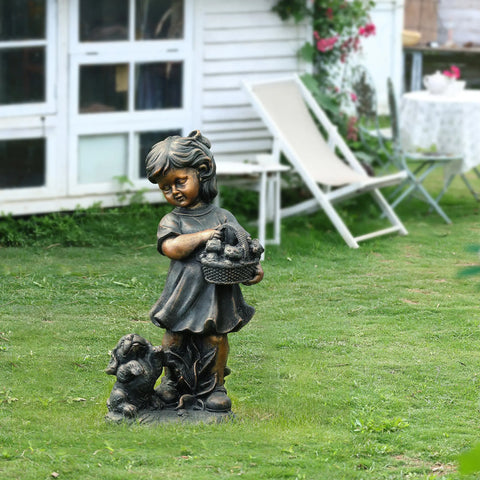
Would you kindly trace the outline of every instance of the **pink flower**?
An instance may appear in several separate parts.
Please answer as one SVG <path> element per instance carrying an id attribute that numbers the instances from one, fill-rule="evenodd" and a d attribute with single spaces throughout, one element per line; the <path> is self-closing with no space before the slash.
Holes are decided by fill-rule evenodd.
<path id="1" fill-rule="evenodd" d="M 376 33 L 376 28 L 374 24 L 373 23 L 369 23 L 365 25 L 360 27 L 359 26 L 358 33 L 361 36 L 367 37 L 371 35 L 375 35 Z"/>
<path id="2" fill-rule="evenodd" d="M 331 50 L 335 47 L 334 46 L 338 39 L 336 36 L 327 38 L 317 40 L 317 49 L 321 52 L 326 52 Z"/>
<path id="3" fill-rule="evenodd" d="M 352 101 L 355 102 L 356 102 L 358 98 L 356 94 L 353 92 L 351 92 L 350 95 Z"/>
<path id="4" fill-rule="evenodd" d="M 450 68 L 450 70 L 445 70 L 441 73 L 444 73 L 442 74 L 450 78 L 460 79 L 460 70 L 457 66 L 453 65 Z"/>
<path id="5" fill-rule="evenodd" d="M 452 65 L 450 69 L 452 73 L 453 77 L 457 79 L 460 78 L 460 70 L 457 66 L 453 65 Z"/>

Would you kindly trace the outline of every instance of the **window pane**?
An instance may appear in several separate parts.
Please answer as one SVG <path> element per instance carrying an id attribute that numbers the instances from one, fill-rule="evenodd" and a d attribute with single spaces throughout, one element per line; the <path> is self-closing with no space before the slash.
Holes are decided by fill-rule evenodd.
<path id="1" fill-rule="evenodd" d="M 136 0 L 136 14 L 135 18 L 136 28 L 136 40 L 153 39 L 174 39 L 183 38 L 183 30 L 184 26 L 183 21 L 183 0 Z"/>
<path id="2" fill-rule="evenodd" d="M 34 48 L 15 48 L 0 50 L 0 105 L 6 105 L 18 103 L 24 103 L 41 102 L 45 101 L 45 51 L 44 47 L 36 47 Z"/>
<path id="3" fill-rule="evenodd" d="M 79 109 L 81 113 L 93 113 L 102 112 L 123 111 L 127 110 L 128 78 L 128 64 L 116 64 L 112 65 L 85 65 L 80 67 L 80 92 Z"/>
<path id="4" fill-rule="evenodd" d="M 0 41 L 35 39 L 41 39 L 45 38 L 45 0 L 0 0 Z"/>
<path id="5" fill-rule="evenodd" d="M 129 9 L 128 0 L 80 0 L 79 24 L 80 42 L 92 42 L 109 41 L 128 40 Z"/>
<path id="6" fill-rule="evenodd" d="M 11 188 L 34 187 L 43 186 L 45 183 L 45 139 L 41 138 L 33 139 L 9 140 L 0 140 L 0 188 Z"/>
<path id="7" fill-rule="evenodd" d="M 146 132 L 138 133 L 138 144 L 139 166 L 139 178 L 146 178 L 146 174 L 145 161 L 146 157 L 152 146 L 156 143 L 161 141 L 170 136 L 181 135 L 181 129 L 176 130 L 160 131 Z"/>
<path id="8" fill-rule="evenodd" d="M 90 183 L 111 182 L 115 176 L 121 176 L 126 175 L 128 143 L 128 135 L 111 134 L 113 135 L 103 135 L 85 136 L 79 137 L 78 176 L 78 182 L 82 184 Z"/>
<path id="9" fill-rule="evenodd" d="M 135 108 L 138 110 L 177 108 L 182 108 L 182 74 L 183 66 L 181 62 L 161 62 L 155 63 L 136 64 L 135 72 L 136 83 L 135 98 Z"/>

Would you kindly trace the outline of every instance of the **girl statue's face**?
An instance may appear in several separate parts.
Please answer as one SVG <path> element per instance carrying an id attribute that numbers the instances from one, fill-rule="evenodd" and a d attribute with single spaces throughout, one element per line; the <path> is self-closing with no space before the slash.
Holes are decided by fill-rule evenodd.
<path id="1" fill-rule="evenodd" d="M 171 169 L 158 181 L 158 185 L 168 203 L 175 207 L 194 208 L 200 205 L 201 203 L 199 195 L 200 191 L 200 184 L 197 172 L 194 168 L 186 168 L 184 169 Z"/>

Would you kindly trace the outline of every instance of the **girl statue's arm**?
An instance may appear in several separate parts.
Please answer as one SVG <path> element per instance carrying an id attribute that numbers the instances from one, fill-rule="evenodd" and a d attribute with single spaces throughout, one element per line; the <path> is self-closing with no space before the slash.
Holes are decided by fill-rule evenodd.
<path id="1" fill-rule="evenodd" d="M 190 234 L 184 234 L 174 237 L 170 237 L 163 241 L 161 249 L 164 255 L 174 260 L 180 260 L 190 255 L 195 249 L 204 244 L 209 240 L 213 238 L 220 238 L 221 234 L 220 230 L 210 229 L 205 230 Z"/>

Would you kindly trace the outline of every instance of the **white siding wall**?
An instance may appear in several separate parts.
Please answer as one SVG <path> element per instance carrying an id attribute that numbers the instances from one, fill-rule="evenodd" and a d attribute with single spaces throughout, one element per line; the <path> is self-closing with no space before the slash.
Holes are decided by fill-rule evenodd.
<path id="1" fill-rule="evenodd" d="M 254 154 L 271 149 L 271 138 L 251 106 L 247 97 L 241 87 L 241 80 L 247 79 L 265 78 L 284 75 L 305 70 L 306 66 L 298 57 L 298 51 L 308 38 L 309 30 L 305 24 L 299 25 L 292 21 L 283 22 L 277 14 L 271 11 L 275 0 L 206 0 L 198 3 L 197 11 L 196 44 L 197 66 L 194 81 L 194 98 L 199 99 L 195 116 L 197 122 L 202 131 L 212 142 L 212 148 L 218 161 L 227 160 L 241 161 L 253 158 Z"/>

